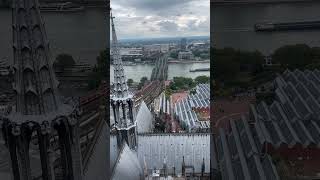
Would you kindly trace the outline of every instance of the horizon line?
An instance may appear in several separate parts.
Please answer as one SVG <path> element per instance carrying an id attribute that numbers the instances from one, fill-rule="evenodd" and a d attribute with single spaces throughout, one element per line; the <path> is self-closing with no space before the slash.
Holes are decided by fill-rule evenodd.
<path id="1" fill-rule="evenodd" d="M 193 35 L 189 36 L 172 36 L 156 37 L 138 37 L 122 38 L 117 40 L 131 40 L 146 39 L 156 39 L 171 38 L 181 38 L 196 37 L 206 37 L 210 38 L 210 35 Z"/>

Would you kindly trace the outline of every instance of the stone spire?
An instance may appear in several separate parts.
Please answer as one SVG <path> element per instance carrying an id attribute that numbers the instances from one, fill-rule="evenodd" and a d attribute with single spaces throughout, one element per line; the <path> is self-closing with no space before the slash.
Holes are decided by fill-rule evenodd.
<path id="1" fill-rule="evenodd" d="M 40 155 L 42 179 L 47 180 L 51 180 L 55 179 L 53 168 L 52 145 L 51 141 L 52 135 L 58 135 L 60 155 L 60 164 L 62 168 L 62 179 L 78 180 L 82 180 L 82 168 L 79 137 L 79 123 L 78 119 L 80 114 L 77 103 L 73 102 L 66 103 L 62 103 L 58 94 L 57 89 L 58 84 L 53 70 L 47 37 L 40 13 L 38 0 L 13 0 L 12 18 L 14 65 L 14 80 L 13 87 L 16 94 L 16 101 L 15 106 L 11 112 L 0 118 L 0 128 L 2 128 L 6 144 L 10 152 L 12 171 L 15 180 L 31 180 L 33 176 L 32 171 L 34 165 L 30 163 L 30 144 L 31 140 L 38 139 L 38 143 Z"/>
<path id="2" fill-rule="evenodd" d="M 14 0 L 12 18 L 13 22 L 13 34 L 14 70 L 15 73 L 13 87 L 16 93 L 16 112 L 25 115 L 37 115 L 49 113 L 58 109 L 60 102 L 57 95 L 57 90 L 58 82 L 56 79 L 52 66 L 52 62 L 49 50 L 49 43 L 47 39 L 45 28 L 41 18 L 38 6 L 38 0 Z"/>
<path id="3" fill-rule="evenodd" d="M 114 70 L 114 95 L 115 97 L 120 99 L 124 98 L 128 98 L 128 96 L 132 96 L 129 94 L 126 77 L 125 75 L 121 57 L 120 52 L 119 46 L 116 33 L 113 18 L 114 20 L 114 18 L 111 13 L 112 34 L 112 51 Z"/>
<path id="4" fill-rule="evenodd" d="M 137 141 L 136 138 L 136 117 L 135 113 L 133 97 L 131 93 L 129 93 L 123 66 L 122 63 L 121 57 L 114 24 L 113 20 L 114 18 L 111 13 L 112 38 L 112 52 L 114 68 L 114 81 L 113 83 L 114 89 L 113 93 L 111 97 L 111 106 L 112 106 L 115 123 L 115 126 L 117 130 L 117 139 L 118 145 L 120 148 L 125 140 L 131 149 L 135 149 Z"/>

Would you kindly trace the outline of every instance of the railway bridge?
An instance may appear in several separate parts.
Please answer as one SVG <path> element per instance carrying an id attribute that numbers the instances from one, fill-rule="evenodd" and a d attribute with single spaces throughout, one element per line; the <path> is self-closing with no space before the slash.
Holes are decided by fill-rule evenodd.
<path id="1" fill-rule="evenodd" d="M 164 83 L 167 80 L 168 76 L 168 54 L 162 54 L 157 60 L 153 69 L 152 72 L 150 79 L 151 81 L 147 84 L 140 90 L 136 93 L 135 94 L 135 104 L 138 106 L 142 100 L 148 105 L 150 105 L 156 97 L 158 97 L 164 89 L 165 88 Z"/>

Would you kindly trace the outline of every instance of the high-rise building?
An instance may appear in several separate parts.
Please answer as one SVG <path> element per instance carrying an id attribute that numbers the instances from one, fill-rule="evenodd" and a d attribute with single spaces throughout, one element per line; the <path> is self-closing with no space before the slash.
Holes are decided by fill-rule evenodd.
<path id="1" fill-rule="evenodd" d="M 186 49 L 187 43 L 187 39 L 186 38 L 182 38 L 180 42 L 180 47 L 181 51 L 185 51 Z"/>

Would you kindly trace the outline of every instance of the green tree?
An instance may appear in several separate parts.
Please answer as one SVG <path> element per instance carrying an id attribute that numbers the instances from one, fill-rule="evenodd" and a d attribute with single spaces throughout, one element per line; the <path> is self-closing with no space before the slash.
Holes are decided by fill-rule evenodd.
<path id="1" fill-rule="evenodd" d="M 176 52 L 171 52 L 170 55 L 171 58 L 177 59 L 178 57 L 178 53 Z"/>
<path id="2" fill-rule="evenodd" d="M 195 57 L 200 57 L 201 53 L 202 52 L 198 50 L 195 50 L 193 51 L 192 52 Z"/>
<path id="3" fill-rule="evenodd" d="M 194 81 L 195 81 L 196 84 L 202 84 L 209 83 L 210 79 L 208 76 L 199 76 L 197 77 L 196 77 Z"/>
<path id="4" fill-rule="evenodd" d="M 232 57 L 225 56 L 217 57 L 215 55 L 215 58 L 213 64 L 213 68 L 214 74 L 213 72 L 214 79 L 219 80 L 229 80 L 237 76 L 240 71 L 240 65 L 239 63 L 232 60 Z"/>
<path id="5" fill-rule="evenodd" d="M 109 47 L 108 49 L 100 51 L 100 52 L 96 59 L 97 64 L 96 65 L 93 69 L 89 76 L 88 85 L 88 89 L 94 89 L 98 87 L 103 79 L 106 79 L 109 73 L 108 68 L 110 60 L 109 51 Z"/>
<path id="6" fill-rule="evenodd" d="M 109 64 L 110 60 L 109 62 L 110 54 L 109 49 L 108 49 L 101 51 L 97 57 L 96 59 L 97 63 L 98 72 L 104 74 L 102 75 L 106 75 Z"/>
<path id="7" fill-rule="evenodd" d="M 180 77 L 174 77 L 172 82 L 171 82 L 169 86 L 171 90 L 178 90 L 183 89 L 187 90 L 193 88 L 195 84 L 192 78 Z"/>
<path id="8" fill-rule="evenodd" d="M 93 72 L 90 73 L 89 78 L 88 85 L 88 89 L 94 89 L 98 87 L 99 86 L 102 79 L 102 76 L 97 72 L 97 68 L 95 67 Z"/>
<path id="9" fill-rule="evenodd" d="M 138 89 L 141 89 L 144 85 L 148 79 L 148 78 L 144 76 L 144 78 L 143 76 L 140 80 L 139 86 L 138 84 Z"/>
<path id="10" fill-rule="evenodd" d="M 134 82 L 133 79 L 128 79 L 127 82 L 128 86 L 132 86 L 133 82 Z"/>
<path id="11" fill-rule="evenodd" d="M 172 90 L 170 88 L 166 88 L 165 90 L 165 94 L 166 98 L 169 98 L 172 94 Z"/>
<path id="12" fill-rule="evenodd" d="M 67 67 L 73 66 L 75 63 L 75 61 L 72 56 L 68 54 L 62 53 L 63 54 L 59 54 L 56 58 L 56 59 L 54 63 L 54 67 L 57 68 L 61 68 L 59 69 L 63 70 Z"/>
<path id="13" fill-rule="evenodd" d="M 277 63 L 280 63 L 283 67 L 291 69 L 300 68 L 304 68 L 306 65 L 311 64 L 314 62 L 313 55 L 314 53 L 310 47 L 304 44 L 297 44 L 295 45 L 289 45 L 278 48 L 273 54 L 272 57 L 273 61 Z"/>

